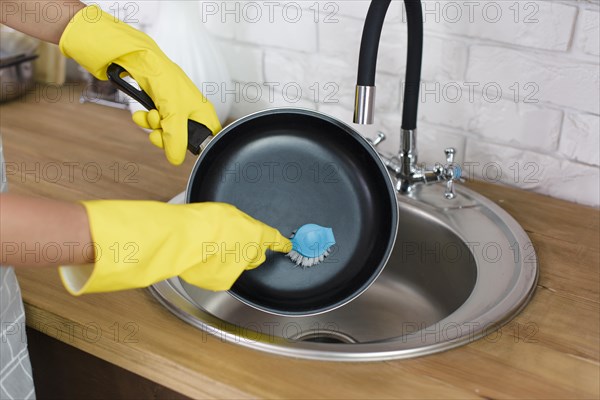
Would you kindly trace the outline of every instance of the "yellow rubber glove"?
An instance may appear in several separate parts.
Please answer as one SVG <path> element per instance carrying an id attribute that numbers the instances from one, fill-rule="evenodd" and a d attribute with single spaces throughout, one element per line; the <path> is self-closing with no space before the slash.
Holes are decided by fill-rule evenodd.
<path id="1" fill-rule="evenodd" d="M 213 106 L 179 67 L 168 58 L 150 37 L 104 12 L 97 6 L 93 5 L 80 10 L 72 19 L 63 33 L 59 43 L 60 49 L 65 56 L 72 58 L 98 79 L 107 80 L 106 70 L 111 63 L 116 63 L 124 67 L 153 100 L 160 116 L 159 123 L 149 123 L 146 112 L 140 111 L 133 121 L 144 128 L 157 127 L 150 135 L 150 139 L 153 144 L 165 150 L 166 157 L 172 164 L 179 165 L 184 161 L 187 145 L 187 120 L 192 119 L 206 126 L 215 134 L 221 130 L 221 126 Z"/>
<path id="2" fill-rule="evenodd" d="M 290 252 L 292 243 L 275 229 L 251 217 L 230 205 L 219 203 L 200 203 L 177 205 L 148 201 L 108 201 L 83 202 L 88 214 L 92 239 L 95 252 L 95 263 L 83 266 L 61 266 L 59 270 L 63 283 L 69 292 L 75 295 L 144 287 L 171 277 L 179 276 L 189 283 L 210 290 L 228 290 L 245 270 L 256 268 L 266 260 L 265 251 Z"/>

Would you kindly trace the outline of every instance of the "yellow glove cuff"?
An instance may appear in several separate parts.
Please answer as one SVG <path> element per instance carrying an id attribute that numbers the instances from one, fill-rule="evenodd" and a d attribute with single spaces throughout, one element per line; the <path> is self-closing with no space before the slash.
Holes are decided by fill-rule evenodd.
<path id="1" fill-rule="evenodd" d="M 189 283 L 210 290 L 228 290 L 245 270 L 255 268 L 264 262 L 266 249 L 287 253 L 291 248 L 291 243 L 275 229 L 243 213 L 233 206 L 221 203 L 202 203 L 175 205 L 149 201 L 92 201 L 83 203 L 88 214 L 91 235 L 95 251 L 95 264 L 82 266 L 63 266 L 58 269 L 63 283 L 69 292 L 75 295 L 144 287 L 175 276 L 180 276 Z"/>

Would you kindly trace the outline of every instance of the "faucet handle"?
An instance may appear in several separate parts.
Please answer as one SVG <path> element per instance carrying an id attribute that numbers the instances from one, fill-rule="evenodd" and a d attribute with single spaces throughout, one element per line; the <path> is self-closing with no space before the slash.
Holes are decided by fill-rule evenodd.
<path id="1" fill-rule="evenodd" d="M 446 190 L 444 195 L 446 199 L 452 199 L 456 197 L 455 189 L 454 186 L 455 180 L 461 180 L 462 171 L 459 165 L 454 163 L 454 159 L 457 151 L 453 148 L 446 148 L 445 152 L 447 164 L 443 167 L 445 178 L 447 179 L 446 184 Z"/>
<path id="2" fill-rule="evenodd" d="M 368 138 L 366 139 L 373 147 L 377 147 L 380 143 L 386 140 L 386 136 L 384 132 L 378 131 L 377 137 L 373 140 L 372 140 Z"/>
<path id="3" fill-rule="evenodd" d="M 454 187 L 454 181 L 451 179 L 446 182 L 446 190 L 444 194 L 444 197 L 449 200 L 453 199 L 457 196 L 456 195 Z"/>
<path id="4" fill-rule="evenodd" d="M 447 163 L 450 164 L 454 163 L 454 159 L 456 152 L 457 151 L 453 148 L 446 148 L 444 152 L 445 152 L 446 158 Z"/>

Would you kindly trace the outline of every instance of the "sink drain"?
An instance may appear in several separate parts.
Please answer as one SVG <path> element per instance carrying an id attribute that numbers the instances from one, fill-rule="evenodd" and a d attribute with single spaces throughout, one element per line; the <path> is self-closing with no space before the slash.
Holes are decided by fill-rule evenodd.
<path id="1" fill-rule="evenodd" d="M 311 332 L 308 332 L 293 338 L 294 341 L 301 342 L 324 343 L 333 344 L 347 344 L 358 343 L 358 341 L 346 334 L 334 331 L 315 331 Z"/>

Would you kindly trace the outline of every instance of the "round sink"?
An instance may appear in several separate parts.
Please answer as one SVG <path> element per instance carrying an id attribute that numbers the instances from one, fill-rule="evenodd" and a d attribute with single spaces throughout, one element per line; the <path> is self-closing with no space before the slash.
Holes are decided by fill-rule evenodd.
<path id="1" fill-rule="evenodd" d="M 521 227 L 505 212 L 487 199 L 466 188 L 459 187 L 457 199 L 444 200 L 443 185 L 420 186 L 411 195 L 399 195 L 400 224 L 395 249 L 382 274 L 368 290 L 352 302 L 334 311 L 311 317 L 281 317 L 258 311 L 242 303 L 227 293 L 205 291 L 175 278 L 153 285 L 149 290 L 166 308 L 185 321 L 223 340 L 256 349 L 282 355 L 302 358 L 347 361 L 370 361 L 413 357 L 446 350 L 479 338 L 494 331 L 520 311 L 530 299 L 537 280 L 537 259 L 530 241 Z M 181 194 L 171 202 L 184 202 Z"/>

